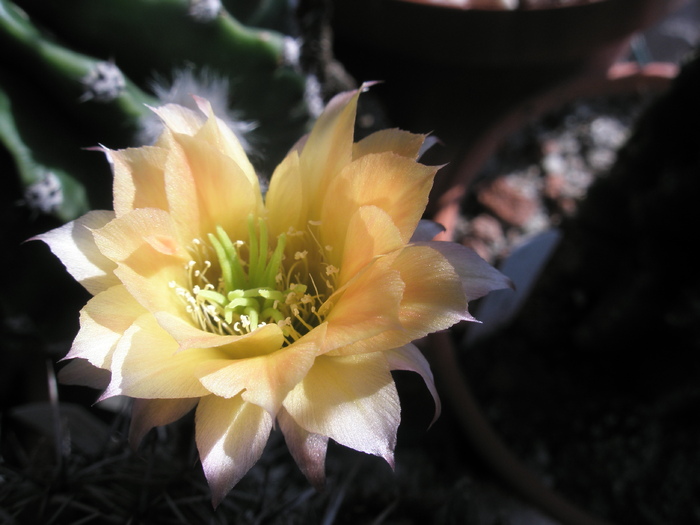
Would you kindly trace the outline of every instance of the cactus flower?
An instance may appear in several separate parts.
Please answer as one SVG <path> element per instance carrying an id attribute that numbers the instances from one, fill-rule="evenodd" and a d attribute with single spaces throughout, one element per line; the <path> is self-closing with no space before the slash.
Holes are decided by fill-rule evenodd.
<path id="1" fill-rule="evenodd" d="M 129 440 L 136 446 L 151 428 L 173 422 L 195 408 L 195 439 L 216 506 L 259 458 L 274 426 L 280 429 L 296 462 L 313 485 L 321 485 L 328 440 L 381 457 L 391 464 L 401 412 L 391 370 L 408 370 L 420 373 L 436 402 L 436 417 L 440 407 L 428 363 L 411 341 L 471 318 L 466 306 L 470 300 L 507 285 L 507 279 L 466 248 L 452 243 L 430 241 L 419 226 L 436 169 L 416 162 L 424 137 L 393 129 L 381 131 L 353 144 L 353 131 L 359 90 L 338 95 L 329 104 L 306 139 L 299 142 L 276 169 L 264 197 L 253 168 L 234 134 L 214 115 L 206 99 L 197 99 L 199 112 L 170 104 L 154 110 L 166 127 L 154 146 L 106 152 L 114 173 L 114 211 L 95 211 L 37 238 L 46 242 L 70 272 L 93 296 L 80 313 L 80 329 L 66 359 L 72 360 L 62 371 L 63 381 L 105 388 L 102 399 L 121 394 L 134 399 Z"/>

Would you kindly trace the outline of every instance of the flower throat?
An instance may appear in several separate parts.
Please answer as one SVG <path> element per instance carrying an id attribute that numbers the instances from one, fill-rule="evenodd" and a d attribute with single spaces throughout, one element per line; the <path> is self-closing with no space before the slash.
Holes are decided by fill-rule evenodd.
<path id="1" fill-rule="evenodd" d="M 321 307 L 327 297 L 319 293 L 310 274 L 307 252 L 296 252 L 293 263 L 285 270 L 285 256 L 286 234 L 278 235 L 275 247 L 271 250 L 266 222 L 260 219 L 256 230 L 253 218 L 248 219 L 248 242 L 238 240 L 233 243 L 222 227 L 217 227 L 216 233 L 208 235 L 208 244 L 196 238 L 190 250 L 192 258 L 186 265 L 187 283 L 184 287 L 170 281 L 170 286 L 185 303 L 186 309 L 197 326 L 203 330 L 223 335 L 244 335 L 273 322 L 280 327 L 288 344 L 293 342 L 322 322 Z M 313 294 L 309 292 L 307 284 L 300 282 L 303 276 L 308 276 L 313 288 Z M 333 284 L 325 280 L 326 287 L 332 292 Z"/>

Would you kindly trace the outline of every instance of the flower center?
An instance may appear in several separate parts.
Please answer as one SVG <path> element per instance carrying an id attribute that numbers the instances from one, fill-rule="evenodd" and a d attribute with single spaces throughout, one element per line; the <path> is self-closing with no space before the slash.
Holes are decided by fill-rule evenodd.
<path id="1" fill-rule="evenodd" d="M 244 335 L 273 322 L 281 328 L 287 344 L 294 342 L 323 321 L 322 307 L 335 288 L 335 281 L 338 271 L 335 267 L 321 263 L 322 272 L 314 271 L 323 257 L 310 257 L 307 250 L 295 251 L 292 257 L 286 258 L 287 234 L 279 235 L 272 250 L 265 221 L 260 219 L 256 230 L 252 216 L 248 222 L 248 241 L 232 241 L 222 227 L 217 227 L 216 233 L 208 235 L 208 243 L 195 238 L 190 249 L 193 258 L 185 265 L 187 282 L 184 287 L 173 281 L 169 285 L 183 301 L 192 319 L 202 330 L 223 335 Z M 317 280 L 323 285 L 320 291 L 316 284 Z M 315 280 L 313 274 L 319 274 Z"/>

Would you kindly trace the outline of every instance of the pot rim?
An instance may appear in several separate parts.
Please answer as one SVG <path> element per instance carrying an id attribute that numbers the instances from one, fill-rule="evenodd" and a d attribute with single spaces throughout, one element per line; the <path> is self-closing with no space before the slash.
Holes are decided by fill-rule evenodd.
<path id="1" fill-rule="evenodd" d="M 445 229 L 436 239 L 441 240 L 452 240 L 462 201 L 482 167 L 506 139 L 528 122 L 536 119 L 547 113 L 572 101 L 599 96 L 612 96 L 618 94 L 647 91 L 660 94 L 667 90 L 678 73 L 680 68 L 677 64 L 664 62 L 655 62 L 643 65 L 632 62 L 619 62 L 610 67 L 605 75 L 572 79 L 540 93 L 522 102 L 515 108 L 489 126 L 474 142 L 466 147 L 462 155 L 452 161 L 444 169 L 446 176 L 431 198 L 429 214 L 431 219 L 441 224 Z"/>

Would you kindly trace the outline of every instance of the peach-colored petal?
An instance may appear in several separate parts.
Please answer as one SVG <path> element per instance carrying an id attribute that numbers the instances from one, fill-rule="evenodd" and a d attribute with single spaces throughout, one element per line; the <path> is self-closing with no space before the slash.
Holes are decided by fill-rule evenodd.
<path id="1" fill-rule="evenodd" d="M 167 104 L 159 107 L 150 108 L 161 120 L 170 131 L 177 133 L 186 134 L 191 136 L 197 133 L 197 132 L 205 122 L 205 118 L 203 114 L 177 104 Z"/>
<path id="2" fill-rule="evenodd" d="M 194 194 L 176 196 L 189 201 L 197 200 L 199 237 L 204 238 L 207 234 L 215 232 L 217 226 L 223 227 L 232 239 L 248 239 L 248 215 L 259 216 L 262 212 L 262 198 L 256 180 L 254 185 L 250 182 L 249 178 L 235 161 L 207 143 L 187 135 L 174 135 L 175 139 L 182 148 L 184 159 L 194 180 Z"/>
<path id="3" fill-rule="evenodd" d="M 329 102 L 324 111 L 318 119 L 303 146 L 300 157 L 300 167 L 303 174 L 304 192 L 308 199 L 310 220 L 318 220 L 323 197 L 330 182 L 352 158 L 352 152 L 355 118 L 358 98 L 361 90 L 356 90 L 338 94 Z"/>
<path id="4" fill-rule="evenodd" d="M 192 325 L 188 318 L 184 319 L 166 312 L 156 312 L 155 316 L 159 323 L 179 344 L 179 352 L 191 348 L 220 348 L 228 358 L 235 359 L 269 354 L 281 348 L 284 342 L 284 336 L 280 328 L 275 324 L 267 324 L 250 333 L 243 335 L 222 335 L 204 331 Z"/>
<path id="5" fill-rule="evenodd" d="M 446 329 L 463 320 L 473 320 L 467 309 L 467 303 L 460 278 L 448 260 L 429 246 L 408 245 L 391 259 L 391 270 L 399 272 L 401 280 L 405 284 L 398 317 L 401 329 L 384 331 L 372 337 L 360 339 L 344 347 L 332 350 L 328 355 L 348 355 L 358 353 L 371 352 L 399 347 L 433 332 Z"/>
<path id="6" fill-rule="evenodd" d="M 183 148 L 176 140 L 172 131 L 166 130 L 159 141 L 161 145 L 168 153 L 165 164 L 164 179 L 166 196 L 168 203 L 168 209 L 176 226 L 180 242 L 186 245 L 202 235 L 200 225 L 200 211 L 199 206 L 200 202 L 197 197 L 196 176 L 192 171 Z"/>
<path id="7" fill-rule="evenodd" d="M 379 334 L 329 351 L 328 356 L 348 355 L 398 347 L 431 333 L 446 329 L 460 321 L 476 321 L 468 311 L 468 299 L 474 299 L 496 289 L 507 288 L 510 284 L 509 279 L 483 261 L 470 249 L 449 242 L 428 242 L 406 246 L 393 261 L 391 269 L 398 270 L 405 285 L 400 308 L 399 318 L 401 325 L 401 330 L 388 330 Z"/>
<path id="8" fill-rule="evenodd" d="M 294 152 L 298 154 L 296 155 L 300 155 L 309 137 L 308 133 L 299 138 L 295 143 L 290 149 L 288 153 L 288 154 Z"/>
<path id="9" fill-rule="evenodd" d="M 342 252 L 343 259 L 340 263 L 339 286 L 343 285 L 358 273 L 378 255 L 382 255 L 401 248 L 403 244 L 400 233 L 387 213 L 383 210 L 375 206 L 362 206 L 350 218 Z"/>
<path id="10" fill-rule="evenodd" d="M 401 278 L 406 285 L 401 306 L 400 318 L 403 328 L 411 334 L 412 339 L 417 339 L 433 332 L 443 330 L 463 320 L 474 320 L 467 310 L 467 301 L 461 285 L 462 283 L 452 264 L 439 252 L 433 249 L 431 244 L 426 246 L 418 245 L 410 245 L 403 249 L 394 262 L 392 267 L 400 272 Z"/>
<path id="11" fill-rule="evenodd" d="M 191 349 L 178 353 L 178 344 L 158 324 L 152 314 L 144 314 L 135 321 L 120 340 L 114 352 L 111 365 L 112 377 L 110 384 L 102 397 L 106 398 L 116 395 L 124 395 L 135 398 L 158 399 L 171 399 L 206 396 L 210 393 L 203 387 L 193 372 L 196 367 L 209 360 L 222 358 L 222 353 L 214 349 Z"/>
<path id="12" fill-rule="evenodd" d="M 77 385 L 86 386 L 100 390 L 104 390 L 108 385 L 110 381 L 110 371 L 96 367 L 84 359 L 79 359 L 70 360 L 58 373 L 58 378 L 61 383 L 68 385 Z"/>
<path id="13" fill-rule="evenodd" d="M 325 482 L 325 461 L 328 443 L 328 437 L 308 432 L 296 423 L 283 407 L 277 415 L 277 420 L 291 454 L 302 472 L 313 486 L 319 491 L 323 489 Z"/>
<path id="14" fill-rule="evenodd" d="M 298 231 L 304 231 L 306 227 L 306 217 L 303 213 L 307 206 L 303 189 L 302 176 L 299 165 L 299 158 L 296 151 L 291 151 L 277 167 L 273 173 L 265 199 L 266 208 L 268 213 L 268 224 L 270 233 L 275 236 L 286 232 L 291 228 Z"/>
<path id="15" fill-rule="evenodd" d="M 353 145 L 353 160 L 368 154 L 379 153 L 392 152 L 398 155 L 410 158 L 415 160 L 418 156 L 421 148 L 425 140 L 425 135 L 411 133 L 403 130 L 395 129 L 385 129 L 374 132 Z"/>
<path id="16" fill-rule="evenodd" d="M 348 284 L 337 299 L 333 297 L 329 300 L 333 305 L 330 309 L 326 318 L 328 326 L 323 349 L 324 353 L 353 343 L 359 340 L 368 339 L 383 332 L 402 329 L 399 320 L 401 298 L 405 287 L 399 272 L 390 268 L 391 258 L 388 256 L 377 260 Z"/>
<path id="17" fill-rule="evenodd" d="M 456 243 L 435 241 L 423 244 L 437 251 L 448 260 L 459 276 L 463 289 L 468 301 L 472 301 L 485 295 L 491 291 L 513 287 L 511 280 L 486 262 L 472 250 Z"/>
<path id="18" fill-rule="evenodd" d="M 441 412 L 441 403 L 434 381 L 433 375 L 428 362 L 419 349 L 414 344 L 407 344 L 407 345 L 384 352 L 389 364 L 390 370 L 402 370 L 415 372 L 420 374 L 433 398 L 435 405 L 435 409 L 434 416 L 430 424 L 434 424 Z"/>
<path id="19" fill-rule="evenodd" d="M 80 329 L 65 359 L 83 358 L 95 366 L 108 369 L 111 361 L 111 356 L 119 340 L 127 329 L 146 311 L 128 292 L 123 285 L 117 285 L 93 297 L 80 312 Z"/>
<path id="20" fill-rule="evenodd" d="M 138 447 L 144 436 L 153 428 L 166 425 L 179 419 L 192 410 L 198 404 L 199 398 L 186 398 L 184 399 L 135 399 L 132 406 L 131 419 L 128 438 L 130 444 L 134 449 Z"/>
<path id="21" fill-rule="evenodd" d="M 197 409 L 195 419 L 196 441 L 204 472 L 212 492 L 212 498 L 215 508 L 219 504 L 235 484 L 239 481 L 261 456 L 270 434 L 273 422 L 272 417 L 264 410 L 256 405 L 243 401 L 240 395 L 229 400 L 212 395 L 201 399 Z"/>
<path id="22" fill-rule="evenodd" d="M 246 154 L 244 149 L 235 133 L 220 119 L 216 117 L 208 100 L 195 96 L 194 98 L 200 111 L 207 116 L 207 120 L 195 135 L 198 140 L 212 145 L 225 155 L 231 158 L 244 173 L 252 187 L 258 192 L 260 191 L 258 178 L 252 165 Z"/>
<path id="23" fill-rule="evenodd" d="M 167 311 L 184 317 L 184 305 L 178 301 L 175 292 L 169 285 L 173 280 L 179 284 L 185 280 L 185 265 L 190 256 L 176 241 L 177 232 L 170 215 L 166 211 L 150 208 L 144 208 L 135 210 L 111 222 L 102 228 L 94 232 L 95 242 L 103 254 L 119 265 L 114 272 L 138 302 L 151 312 Z"/>
<path id="24" fill-rule="evenodd" d="M 103 255 L 118 263 L 127 263 L 134 267 L 133 261 L 134 253 L 139 249 L 146 246 L 163 255 L 178 258 L 183 261 L 189 260 L 190 256 L 184 248 L 177 243 L 175 228 L 170 214 L 163 210 L 151 208 L 136 209 L 121 217 L 114 219 L 100 228 L 93 231 L 96 244 Z"/>
<path id="25" fill-rule="evenodd" d="M 422 165 L 411 160 L 391 153 L 378 154 L 366 155 L 348 165 L 339 176 L 334 179 L 325 198 L 321 220 L 321 241 L 323 245 L 329 244 L 339 250 L 342 245 L 349 219 L 360 206 L 374 205 L 386 211 L 400 232 L 404 244 L 409 241 L 425 209 L 436 168 Z"/>
<path id="26" fill-rule="evenodd" d="M 269 355 L 236 360 L 227 359 L 208 362 L 197 368 L 196 373 L 207 390 L 220 397 L 231 398 L 243 391 L 242 397 L 245 401 L 258 405 L 267 411 L 274 417 L 277 413 L 285 396 L 305 376 L 318 354 L 323 341 L 326 325 L 321 325 L 296 342 Z"/>
<path id="27" fill-rule="evenodd" d="M 164 177 L 164 172 L 167 155 L 167 151 L 157 147 L 143 147 L 141 148 L 132 148 L 118 151 L 106 150 L 105 151 L 112 165 L 114 180 L 113 184 L 114 208 L 117 218 L 137 208 L 156 208 L 167 210 L 168 204 L 165 192 Z"/>
<path id="28" fill-rule="evenodd" d="M 68 272 L 90 292 L 94 295 L 105 290 L 119 282 L 113 272 L 116 267 L 114 263 L 103 255 L 97 247 L 93 238 L 92 230 L 102 227 L 114 218 L 114 213 L 109 211 L 91 211 L 78 219 L 48 232 L 35 236 L 31 240 L 40 240 L 48 244 L 52 252 L 61 260 Z"/>
<path id="29" fill-rule="evenodd" d="M 381 352 L 347 357 L 332 357 L 320 356 L 302 382 L 290 392 L 284 402 L 284 407 L 297 424 L 308 432 L 328 437 L 345 446 L 382 457 L 393 466 L 393 454 L 400 417 L 399 399 L 386 359 Z"/>

